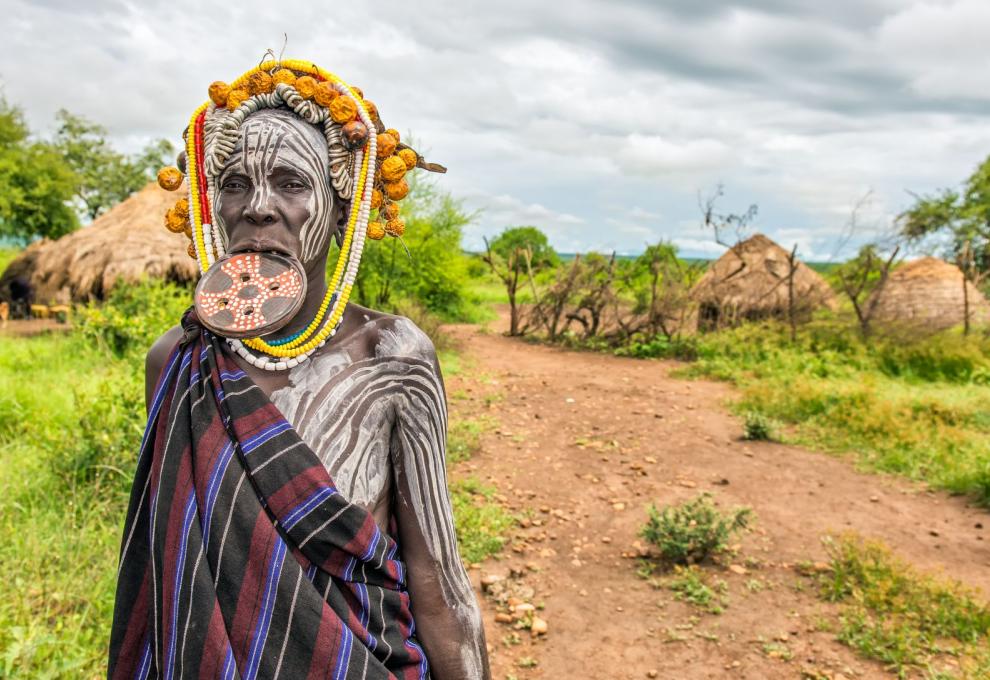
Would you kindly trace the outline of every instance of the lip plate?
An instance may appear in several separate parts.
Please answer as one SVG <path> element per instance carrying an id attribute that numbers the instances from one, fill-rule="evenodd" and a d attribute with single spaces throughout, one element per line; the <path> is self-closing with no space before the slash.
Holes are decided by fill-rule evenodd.
<path id="1" fill-rule="evenodd" d="M 224 337 L 240 339 L 265 336 L 285 326 L 298 312 L 304 302 L 306 290 L 306 278 L 302 265 L 295 258 L 271 251 L 241 251 L 220 257 L 201 277 L 194 294 L 194 304 L 201 323 L 211 331 Z M 278 282 L 278 289 L 290 295 L 271 293 L 270 286 Z M 247 296 L 239 295 L 243 290 Z"/>

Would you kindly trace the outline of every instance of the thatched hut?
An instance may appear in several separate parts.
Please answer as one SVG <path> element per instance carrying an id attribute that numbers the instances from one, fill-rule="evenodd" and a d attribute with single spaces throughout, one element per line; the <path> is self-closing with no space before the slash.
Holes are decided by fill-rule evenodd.
<path id="1" fill-rule="evenodd" d="M 193 281 L 198 275 L 196 264 L 186 253 L 188 240 L 182 235 L 170 233 L 163 226 L 163 213 L 183 194 L 166 192 L 155 183 L 151 183 L 97 219 L 93 223 L 55 241 L 44 240 L 31 245 L 11 262 L 0 278 L 0 299 L 10 299 L 12 285 L 28 283 L 34 302 L 45 304 L 102 299 L 118 281 L 133 283 L 145 276 L 177 282 Z"/>
<path id="2" fill-rule="evenodd" d="M 971 324 L 981 325 L 990 322 L 990 305 L 980 291 L 966 279 L 961 270 L 954 265 L 934 257 L 924 257 L 899 266 L 892 272 L 884 285 L 874 293 L 868 304 L 873 306 L 873 321 L 884 325 L 915 328 L 930 331 L 938 331 L 962 324 L 968 305 Z"/>
<path id="3" fill-rule="evenodd" d="M 692 297 L 698 306 L 698 330 L 708 330 L 741 322 L 771 318 L 787 319 L 791 295 L 789 253 L 765 235 L 757 234 L 731 248 L 710 266 L 692 290 Z M 795 316 L 802 319 L 809 317 L 814 310 L 824 306 L 834 309 L 836 305 L 834 292 L 822 277 L 802 262 L 797 262 L 793 277 L 793 300 Z"/>

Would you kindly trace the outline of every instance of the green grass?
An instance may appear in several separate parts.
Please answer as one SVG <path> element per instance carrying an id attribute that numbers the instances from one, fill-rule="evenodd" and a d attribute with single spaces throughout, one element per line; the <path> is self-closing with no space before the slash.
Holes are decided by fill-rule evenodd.
<path id="1" fill-rule="evenodd" d="M 990 678 L 990 608 L 972 591 L 959 583 L 917 571 L 896 557 L 882 543 L 866 541 L 852 534 L 826 538 L 830 571 L 818 576 L 820 597 L 840 605 L 837 638 L 863 656 L 880 661 L 900 677 L 908 677 L 924 672 L 928 677 L 949 678 Z M 957 661 L 954 668 L 945 662 L 950 657 Z"/>
<path id="2" fill-rule="evenodd" d="M 695 565 L 688 567 L 676 567 L 674 572 L 666 581 L 666 587 L 674 593 L 675 599 L 686 602 L 704 612 L 714 614 L 721 614 L 728 605 L 728 587 L 725 581 L 718 579 L 714 579 Z"/>
<path id="3" fill-rule="evenodd" d="M 459 549 L 462 557 L 466 563 L 477 563 L 501 551 L 506 541 L 507 532 L 515 522 L 515 518 L 494 500 L 495 488 L 483 485 L 473 477 L 450 484 Z"/>
<path id="4" fill-rule="evenodd" d="M 851 331 L 834 325 L 816 324 L 803 329 L 797 343 L 791 344 L 783 327 L 772 325 L 750 326 L 701 337 L 698 342 L 698 360 L 681 373 L 733 381 L 742 391 L 733 408 L 750 421 L 761 418 L 775 425 L 773 434 L 781 439 L 832 452 L 851 452 L 864 469 L 900 474 L 959 494 L 971 494 L 977 501 L 990 506 L 990 448 L 985 445 L 990 432 L 990 342 L 978 336 L 967 338 L 951 333 L 917 341 L 879 340 L 869 347 L 859 342 Z"/>
<path id="5" fill-rule="evenodd" d="M 126 389 L 108 408 L 123 401 L 142 405 L 141 384 L 127 379 L 132 369 L 124 360 L 109 359 L 76 336 L 51 335 L 27 340 L 0 338 L 0 519 L 4 539 L 0 544 L 0 573 L 4 574 L 0 606 L 0 678 L 98 677 L 103 671 L 121 527 L 132 467 L 119 459 L 124 446 L 132 460 L 141 434 L 134 417 L 118 417 L 110 424 L 103 420 L 108 411 L 94 408 L 109 384 Z M 93 441 L 98 422 L 103 422 L 112 441 Z M 107 457 L 95 460 L 92 449 L 104 442 Z"/>

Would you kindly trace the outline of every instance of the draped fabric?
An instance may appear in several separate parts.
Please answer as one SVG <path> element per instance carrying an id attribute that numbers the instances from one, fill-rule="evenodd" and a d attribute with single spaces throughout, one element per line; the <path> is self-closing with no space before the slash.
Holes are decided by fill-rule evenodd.
<path id="1" fill-rule="evenodd" d="M 109 657 L 108 679 L 159 678 L 285 679 L 428 678 L 426 656 L 417 642 L 397 543 L 381 531 L 369 513 L 341 496 L 318 458 L 264 394 L 221 348 L 221 340 L 193 325 L 169 359 L 157 385 L 141 450 L 124 531 Z"/>

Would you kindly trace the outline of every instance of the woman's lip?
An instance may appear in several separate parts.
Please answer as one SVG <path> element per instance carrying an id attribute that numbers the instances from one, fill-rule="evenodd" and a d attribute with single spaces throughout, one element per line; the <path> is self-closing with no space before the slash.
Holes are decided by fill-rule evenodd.
<path id="1" fill-rule="evenodd" d="M 228 251 L 230 255 L 252 252 L 271 252 L 285 256 L 293 259 L 295 256 L 279 244 L 268 241 L 251 241 L 229 249 Z"/>

